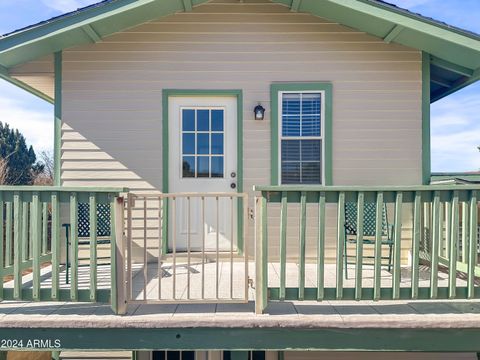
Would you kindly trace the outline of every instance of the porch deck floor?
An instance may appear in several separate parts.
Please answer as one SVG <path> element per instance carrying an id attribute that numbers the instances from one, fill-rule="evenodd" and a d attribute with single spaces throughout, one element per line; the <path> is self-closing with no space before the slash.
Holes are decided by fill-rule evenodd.
<path id="1" fill-rule="evenodd" d="M 130 300 L 155 302 L 160 299 L 166 301 L 185 301 L 189 300 L 202 302 L 202 298 L 212 302 L 218 299 L 222 302 L 228 302 L 233 297 L 236 302 L 245 302 L 245 262 L 224 260 L 219 261 L 218 266 L 216 262 L 209 262 L 205 264 L 191 262 L 189 267 L 185 261 L 177 260 L 175 268 L 170 260 L 162 262 L 160 288 L 159 293 L 159 273 L 157 263 L 149 263 L 145 270 L 141 264 L 132 264 L 132 289 Z M 110 289 L 110 265 L 105 264 L 97 266 L 97 289 Z M 286 266 L 286 287 L 298 288 L 299 268 L 297 263 L 289 262 Z M 280 285 L 280 263 L 269 263 L 268 280 L 268 287 L 277 289 Z M 317 284 L 317 265 L 312 263 L 307 263 L 305 273 L 305 287 L 316 288 Z M 78 289 L 90 289 L 90 266 L 81 266 L 78 270 Z M 324 278 L 325 288 L 336 288 L 336 264 L 326 264 Z M 248 275 L 250 282 L 248 289 L 248 300 L 254 301 L 255 263 L 251 260 L 248 264 Z M 362 270 L 362 284 L 364 288 L 373 287 L 374 268 L 370 266 L 365 266 Z M 41 268 L 41 288 L 51 288 L 52 280 L 51 266 Z M 426 287 L 430 286 L 430 269 L 426 266 L 420 266 L 419 287 Z M 411 266 L 401 266 L 401 287 L 411 287 Z M 344 277 L 344 288 L 355 288 L 355 265 L 349 265 L 348 272 L 348 279 Z M 382 267 L 381 276 L 381 287 L 392 287 L 392 273 Z M 71 285 L 71 268 L 69 272 L 70 282 L 66 282 L 66 271 L 64 266 L 60 272 L 60 289 L 69 289 Z M 448 287 L 448 274 L 439 270 L 438 279 L 438 287 Z M 33 284 L 32 274 L 27 274 L 22 277 L 23 288 L 31 288 Z M 466 286 L 466 281 L 459 272 L 457 278 L 457 286 Z M 13 280 L 5 283 L 3 288 L 13 288 L 14 284 Z M 175 298 L 173 294 L 173 281 L 175 277 Z M 218 270 L 218 297 L 216 275 Z M 146 297 L 143 290 L 146 284 Z M 190 282 L 190 291 L 187 290 Z M 144 277 L 146 271 L 146 282 Z"/>

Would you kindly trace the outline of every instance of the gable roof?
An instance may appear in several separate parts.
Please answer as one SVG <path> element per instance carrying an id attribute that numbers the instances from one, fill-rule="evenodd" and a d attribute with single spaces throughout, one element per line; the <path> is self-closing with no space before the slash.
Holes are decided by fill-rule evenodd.
<path id="1" fill-rule="evenodd" d="M 430 54 L 431 100 L 433 102 L 466 86 L 480 79 L 480 35 L 417 14 L 380 0 L 271 0 L 272 2 L 289 6 L 292 11 L 305 12 L 334 21 L 384 39 L 387 43 L 394 42 L 420 50 Z M 181 11 L 190 11 L 195 6 L 208 2 L 208 0 L 106 0 L 77 10 L 12 32 L 0 37 L 0 76 L 8 80 L 8 68 L 12 67 L 61 50 L 87 43 L 98 42 L 104 37 L 145 22 Z"/>

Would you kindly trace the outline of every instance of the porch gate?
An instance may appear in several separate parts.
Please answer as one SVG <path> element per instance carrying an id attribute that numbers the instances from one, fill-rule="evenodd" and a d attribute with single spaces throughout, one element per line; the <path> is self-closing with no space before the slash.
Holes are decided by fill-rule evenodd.
<path id="1" fill-rule="evenodd" d="M 130 193 L 126 202 L 126 210 L 127 216 L 125 256 L 126 262 L 126 298 L 128 303 L 223 303 L 232 302 L 243 303 L 248 301 L 249 294 L 247 226 L 247 195 L 243 193 L 176 193 L 138 194 Z"/>

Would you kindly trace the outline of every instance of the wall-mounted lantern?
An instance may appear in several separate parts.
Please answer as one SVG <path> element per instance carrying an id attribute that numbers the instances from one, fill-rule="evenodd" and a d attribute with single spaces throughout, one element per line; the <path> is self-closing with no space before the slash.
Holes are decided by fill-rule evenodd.
<path id="1" fill-rule="evenodd" d="M 259 104 L 254 108 L 255 120 L 264 120 L 265 112 L 265 108 L 260 104 Z"/>

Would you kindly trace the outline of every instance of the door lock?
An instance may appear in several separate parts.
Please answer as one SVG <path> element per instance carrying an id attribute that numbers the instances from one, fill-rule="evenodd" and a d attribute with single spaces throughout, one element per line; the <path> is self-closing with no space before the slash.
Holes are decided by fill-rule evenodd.
<path id="1" fill-rule="evenodd" d="M 233 189 L 237 188 L 236 187 L 236 183 L 231 183 L 230 187 Z"/>
<path id="2" fill-rule="evenodd" d="M 231 172 L 231 177 L 234 178 L 236 177 L 236 172 Z"/>

